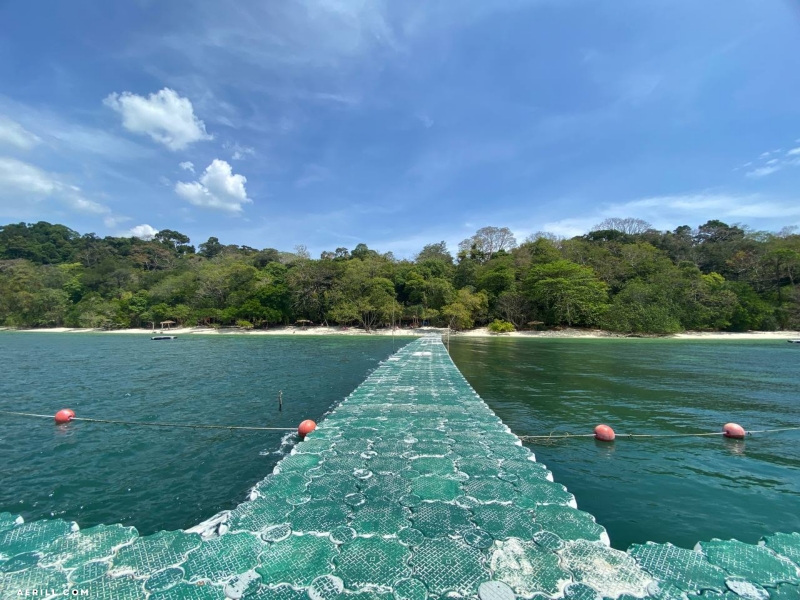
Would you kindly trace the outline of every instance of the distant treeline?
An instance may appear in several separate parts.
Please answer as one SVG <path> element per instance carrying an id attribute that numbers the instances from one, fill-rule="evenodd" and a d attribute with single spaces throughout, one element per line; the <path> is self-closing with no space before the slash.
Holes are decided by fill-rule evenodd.
<path id="1" fill-rule="evenodd" d="M 20 223 L 0 227 L 0 322 L 3 326 L 120 328 L 156 325 L 166 320 L 186 325 L 261 327 L 305 321 L 360 326 L 368 330 L 394 322 L 414 326 L 426 323 L 463 329 L 502 319 L 518 329 L 559 326 L 591 326 L 627 333 L 669 333 L 685 330 L 768 330 L 800 328 L 800 236 L 789 230 L 778 233 L 759 232 L 713 220 L 693 229 L 684 225 L 672 231 L 658 231 L 639 219 L 608 219 L 586 235 L 567 239 L 540 232 L 518 244 L 508 228 L 486 227 L 461 243 L 454 258 L 443 242 L 426 245 L 413 260 L 398 260 L 360 244 L 353 249 L 338 248 L 315 259 L 300 245 L 292 252 L 222 244 L 214 237 L 194 248 L 185 234 L 163 229 L 152 239 L 82 235 L 62 225 Z"/>

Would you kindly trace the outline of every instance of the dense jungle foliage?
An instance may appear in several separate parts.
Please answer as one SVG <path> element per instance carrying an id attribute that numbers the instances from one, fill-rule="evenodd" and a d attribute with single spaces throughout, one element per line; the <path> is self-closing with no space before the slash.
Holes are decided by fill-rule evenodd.
<path id="1" fill-rule="evenodd" d="M 518 329 L 554 326 L 598 327 L 626 333 L 669 333 L 685 330 L 768 330 L 800 328 L 800 236 L 789 229 L 779 233 L 759 232 L 713 220 L 693 229 L 684 225 L 672 231 L 658 231 L 639 219 L 608 219 L 586 235 L 567 239 L 540 232 L 518 244 L 508 228 L 486 227 L 460 244 L 455 258 L 443 242 L 426 245 L 413 260 L 399 260 L 360 244 L 353 249 L 338 248 L 313 259 L 302 245 L 291 252 L 222 244 L 214 236 L 195 248 L 185 234 L 163 229 L 152 239 L 82 235 L 64 226 L 43 222 L 0 226 L 0 325 L 11 327 L 76 327 L 109 328 L 146 327 L 169 320 L 184 325 L 265 327 L 302 321 L 359 326 L 369 330 L 395 322 L 412 327 L 425 323 L 464 329 L 502 319 Z"/>

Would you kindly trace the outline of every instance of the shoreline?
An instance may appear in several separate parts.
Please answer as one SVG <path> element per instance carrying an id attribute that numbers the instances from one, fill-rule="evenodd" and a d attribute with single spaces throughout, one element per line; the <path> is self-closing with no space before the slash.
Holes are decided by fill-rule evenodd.
<path id="1" fill-rule="evenodd" d="M 740 332 L 688 332 L 666 335 L 630 335 L 614 333 L 602 330 L 578 329 L 571 328 L 549 331 L 518 331 L 502 334 L 490 333 L 486 327 L 451 333 L 453 338 L 466 337 L 470 338 L 589 339 L 673 339 L 696 340 L 757 340 L 774 341 L 800 339 L 800 331 Z M 309 327 L 284 326 L 263 330 L 245 330 L 234 328 L 187 327 L 159 330 L 152 330 L 136 328 L 113 330 L 109 331 L 100 329 L 59 327 L 55 328 L 32 328 L 28 329 L 4 327 L 0 327 L 0 332 L 8 331 L 30 333 L 91 333 L 141 335 L 237 335 L 259 336 L 280 335 L 299 335 L 322 336 L 330 335 L 359 336 L 392 336 L 392 329 L 379 329 L 368 333 L 361 329 L 332 326 L 315 326 Z M 436 333 L 447 334 L 445 329 L 428 327 L 413 329 L 396 329 L 393 334 L 397 337 L 417 337 L 428 334 Z"/>

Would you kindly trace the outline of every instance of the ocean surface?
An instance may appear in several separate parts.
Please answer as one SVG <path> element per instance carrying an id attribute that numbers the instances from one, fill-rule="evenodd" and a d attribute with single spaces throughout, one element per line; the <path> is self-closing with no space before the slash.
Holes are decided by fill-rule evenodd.
<path id="1" fill-rule="evenodd" d="M 624 432 L 661 434 L 718 430 L 728 420 L 752 429 L 800 426 L 800 349 L 783 342 L 738 342 L 659 340 L 453 338 L 451 356 L 488 405 L 518 434 L 590 433 L 598 422 L 614 426 L 619 438 L 611 446 L 582 437 L 529 444 L 536 454 L 577 497 L 579 507 L 596 515 L 618 549 L 649 540 L 691 547 L 699 540 L 734 537 L 749 542 L 776 531 L 800 531 L 800 431 L 758 436 L 740 442 L 716 437 L 625 439 Z M 307 418 L 318 420 L 357 386 L 392 350 L 392 339 L 384 337 L 182 336 L 176 341 L 153 342 L 146 336 L 97 334 L 0 333 L 0 410 L 51 414 L 67 406 L 80 416 L 123 420 L 290 427 Z M 0 415 L 0 511 L 20 513 L 27 519 L 58 517 L 77 521 L 82 527 L 117 522 L 136 526 L 141 533 L 189 527 L 244 500 L 250 488 L 268 474 L 292 442 L 293 436 L 278 432 L 155 428 L 76 422 L 59 428 L 50 420 Z M 283 390 L 283 412 L 278 412 L 277 391 Z"/>
<path id="2" fill-rule="evenodd" d="M 317 421 L 352 391 L 392 352 L 393 341 L 388 337 L 302 336 L 182 336 L 172 341 L 151 341 L 147 335 L 14 333 L 0 331 L 0 409 L 50 415 L 67 406 L 79 416 L 106 419 L 294 428 L 307 417 Z M 0 415 L 0 510 L 23 515 L 26 520 L 56 517 L 76 521 L 83 527 L 117 522 L 135 526 L 141 534 L 190 527 L 245 500 L 251 487 L 266 476 L 296 438 L 287 432 L 183 429 L 75 422 L 60 428 L 51 420 Z M 278 410 L 278 392 L 283 391 L 283 411 Z M 397 338 L 394 344 L 398 349 L 410 339 Z"/>
<path id="3" fill-rule="evenodd" d="M 738 442 L 720 437 L 625 438 L 623 433 L 656 434 L 719 431 L 725 422 L 734 421 L 751 430 L 800 426 L 800 348 L 783 342 L 658 340 L 636 339 L 503 339 L 453 338 L 450 355 L 474 388 L 517 435 L 592 433 L 595 424 L 606 423 L 617 431 L 617 440 L 610 445 L 585 437 L 528 444 L 538 457 L 577 498 L 578 507 L 591 513 L 607 528 L 613 546 L 620 549 L 649 540 L 692 548 L 697 541 L 719 538 L 755 542 L 765 533 L 800 531 L 800 431 L 759 435 Z"/>

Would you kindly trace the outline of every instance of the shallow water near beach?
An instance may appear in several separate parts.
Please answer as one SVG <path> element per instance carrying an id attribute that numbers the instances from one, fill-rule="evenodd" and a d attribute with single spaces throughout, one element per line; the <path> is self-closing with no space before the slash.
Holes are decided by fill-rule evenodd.
<path id="1" fill-rule="evenodd" d="M 81 416 L 127 420 L 284 427 L 294 428 L 304 418 L 318 419 L 357 386 L 393 349 L 388 337 L 184 336 L 174 341 L 152 343 L 146 335 L 0 333 L 0 409 L 48 414 L 69 406 Z M 586 340 L 453 338 L 451 356 L 473 386 L 515 433 L 532 435 L 563 432 L 590 433 L 596 423 L 606 422 L 622 433 L 674 433 L 717 430 L 730 419 L 752 430 L 800 425 L 800 349 L 778 342 L 590 339 Z M 100 522 L 135 525 L 141 533 L 189 527 L 242 501 L 290 447 L 293 437 L 285 432 L 175 429 L 79 423 L 57 428 L 51 420 L 4 416 L 0 437 L 0 511 L 20 513 L 27 519 L 58 517 L 79 522 L 84 528 Z M 579 507 L 592 513 L 608 530 L 615 548 L 650 540 L 692 547 L 697 540 L 734 537 L 751 543 L 774 531 L 800 531 L 800 431 L 732 441 L 720 437 L 625 439 L 622 435 L 610 446 L 585 437 L 530 445 L 536 454 L 577 497 Z M 277 391 L 283 390 L 283 412 L 277 412 Z M 409 339 L 393 341 L 398 349 Z"/>
<path id="2" fill-rule="evenodd" d="M 800 349 L 784 342 L 656 340 L 620 339 L 554 340 L 454 338 L 451 344 L 451 356 L 474 388 L 513 431 L 520 435 L 591 433 L 597 423 L 607 423 L 617 431 L 617 440 L 610 445 L 587 438 L 532 442 L 529 446 L 554 473 L 554 478 L 575 494 L 580 508 L 593 514 L 608 530 L 613 546 L 622 549 L 643 541 L 669 542 L 689 549 L 699 540 L 734 538 L 752 543 L 768 533 L 800 531 L 800 431 L 757 435 L 740 442 L 719 437 L 688 437 L 627 439 L 621 434 L 671 434 L 720 430 L 723 424 L 732 420 L 752 430 L 800 426 Z"/>

